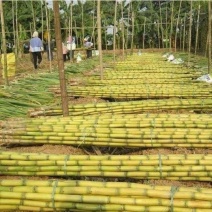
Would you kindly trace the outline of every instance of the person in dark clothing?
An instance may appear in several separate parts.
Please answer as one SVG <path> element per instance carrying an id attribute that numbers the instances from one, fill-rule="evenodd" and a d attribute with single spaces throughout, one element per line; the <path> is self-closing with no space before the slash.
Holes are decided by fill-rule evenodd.
<path id="1" fill-rule="evenodd" d="M 36 30 L 33 34 L 33 35 L 30 41 L 30 51 L 32 55 L 33 64 L 35 69 L 39 68 L 38 67 L 38 64 L 40 64 L 42 60 L 42 56 L 41 52 L 43 51 L 43 44 L 41 40 L 38 36 L 38 32 Z"/>

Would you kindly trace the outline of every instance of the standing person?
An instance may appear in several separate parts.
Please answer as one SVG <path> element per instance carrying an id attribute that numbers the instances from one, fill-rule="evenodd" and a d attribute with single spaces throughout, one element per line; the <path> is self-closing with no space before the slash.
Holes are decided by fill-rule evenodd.
<path id="1" fill-rule="evenodd" d="M 68 60 L 70 60 L 70 57 L 73 61 L 74 57 L 74 51 L 76 48 L 75 37 L 69 36 L 67 39 L 66 43 L 68 52 L 67 53 Z"/>
<path id="2" fill-rule="evenodd" d="M 63 59 L 64 63 L 66 60 L 67 55 L 68 51 L 67 47 L 66 47 L 65 43 L 62 43 Z"/>
<path id="3" fill-rule="evenodd" d="M 90 41 L 90 37 L 88 36 L 87 35 L 84 39 L 84 46 L 87 50 L 86 49 L 87 54 L 87 58 L 91 58 L 92 56 L 92 49 L 91 48 L 93 47 L 93 43 Z"/>
<path id="4" fill-rule="evenodd" d="M 33 64 L 35 69 L 39 68 L 38 67 L 38 64 L 40 64 L 42 60 L 42 56 L 41 52 L 43 51 L 43 45 L 42 40 L 38 37 L 38 33 L 36 30 L 33 34 L 33 35 L 30 41 L 30 51 L 32 55 Z"/>

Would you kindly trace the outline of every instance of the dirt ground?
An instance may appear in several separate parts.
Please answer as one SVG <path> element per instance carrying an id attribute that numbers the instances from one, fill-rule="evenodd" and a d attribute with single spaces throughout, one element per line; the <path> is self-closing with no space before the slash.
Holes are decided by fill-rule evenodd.
<path id="1" fill-rule="evenodd" d="M 124 148 L 88 147 L 78 147 L 62 145 L 54 145 L 44 144 L 46 145 L 30 146 L 16 146 L 8 148 L 5 147 L 1 150 L 22 152 L 31 153 L 36 153 L 59 154 L 97 154 L 120 154 L 136 155 L 161 154 L 212 154 L 212 149 L 202 148 L 204 149 L 196 148 L 138 148 L 134 148 L 128 149 Z M 145 180 L 123 179 L 113 178 L 105 179 L 108 181 L 125 181 L 134 182 L 157 185 L 167 185 L 195 187 L 203 187 L 212 188 L 212 182 L 185 181 L 156 180 Z M 33 66 L 30 60 L 29 55 L 24 55 L 24 57 L 19 60 L 18 65 L 18 70 L 20 70 L 17 77 L 21 77 L 24 75 L 33 71 Z M 87 97 L 89 98 L 70 99 L 71 104 L 89 103 L 96 102 L 102 102 L 105 100 L 95 98 Z M 47 58 L 45 53 L 43 56 L 43 61 L 41 67 L 42 70 L 48 70 L 49 66 L 49 62 Z M 19 176 L 0 176 L 0 180 L 3 179 L 19 179 L 23 177 Z M 79 177 L 80 180 L 84 179 L 89 180 L 101 180 L 101 178 L 91 177 Z M 49 177 L 25 177 L 31 179 L 49 179 Z M 57 66 L 56 60 L 52 60 L 52 66 Z M 1 79 L 0 84 L 3 84 L 3 79 Z"/>

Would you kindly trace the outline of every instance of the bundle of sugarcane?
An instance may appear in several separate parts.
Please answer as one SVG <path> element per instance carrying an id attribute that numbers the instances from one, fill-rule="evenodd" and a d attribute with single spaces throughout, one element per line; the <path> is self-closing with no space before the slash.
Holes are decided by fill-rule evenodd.
<path id="1" fill-rule="evenodd" d="M 13 82 L 10 87 L 2 88 L 0 91 L 0 119 L 3 119 L 15 116 L 15 117 L 20 116 L 26 116 L 29 108 L 33 108 L 38 107 L 45 104 L 55 103 L 56 99 L 53 98 L 54 96 L 52 92 L 48 88 L 54 85 L 58 85 L 59 83 L 57 73 L 52 74 L 39 74 L 35 76 L 29 76 L 25 78 Z"/>
<path id="2" fill-rule="evenodd" d="M 114 212 L 123 211 L 130 212 L 134 211 L 165 212 L 173 211 L 178 212 L 210 212 L 212 209 L 211 200 L 212 202 L 212 188 L 206 188 L 183 187 L 171 186 L 155 186 L 136 183 L 114 182 L 79 181 L 69 180 L 28 180 L 25 179 L 21 180 L 0 180 L 0 210 L 16 210 L 49 211 L 67 211 L 67 209 L 74 211 L 107 211 Z"/>
<path id="3" fill-rule="evenodd" d="M 122 115 L 106 114 L 104 115 L 66 117 L 46 117 L 31 119 L 24 119 L 4 121 L 0 122 L 0 137 L 1 145 L 7 144 L 30 144 L 41 143 L 83 145 L 112 146 L 139 147 L 205 147 L 212 147 L 211 138 L 212 140 L 212 122 L 211 115 L 201 114 L 200 115 L 194 114 L 189 115 L 185 114 L 126 114 Z"/>
<path id="4" fill-rule="evenodd" d="M 193 111 L 200 111 L 202 112 L 207 111 L 207 112 L 212 110 L 212 99 L 163 99 L 161 100 L 147 100 L 139 101 L 117 102 L 91 103 L 73 105 L 69 105 L 69 114 L 73 116 L 84 115 L 91 115 L 105 113 L 122 114 L 143 113 L 155 111 L 174 111 L 179 112 L 180 110 Z M 62 115 L 62 111 L 61 106 L 56 106 L 54 107 L 48 107 L 36 108 L 29 111 L 28 114 L 30 117 L 45 116 L 51 116 Z"/>
<path id="5" fill-rule="evenodd" d="M 69 86 L 67 90 L 68 96 L 75 97 L 85 97 L 89 96 L 101 98 L 105 98 L 126 99 L 136 99 L 169 98 L 176 97 L 187 98 L 212 98 L 212 92 L 211 87 L 199 86 L 185 86 L 179 85 L 181 86 L 175 85 L 171 86 L 171 84 L 167 86 L 160 84 L 162 86 L 147 86 L 138 84 L 136 85 L 114 85 L 92 86 Z M 60 95 L 60 90 L 56 88 L 52 89 L 56 96 Z"/>
<path id="6" fill-rule="evenodd" d="M 133 61 L 133 64 L 127 64 L 119 65 L 117 64 L 114 69 L 114 71 L 125 72 L 130 70 L 131 72 L 133 69 L 133 72 L 139 70 L 141 74 L 141 72 L 143 72 L 148 71 L 154 73 L 152 72 L 161 73 L 188 73 L 199 72 L 198 70 L 192 69 L 187 69 L 183 67 L 174 65 L 168 66 L 167 65 L 163 63 L 163 64 L 158 63 L 152 64 L 134 63 Z"/>
<path id="7" fill-rule="evenodd" d="M 134 72 L 130 70 L 124 73 L 122 71 L 120 72 L 115 72 L 109 71 L 111 72 L 105 72 L 104 74 L 104 78 L 106 79 L 110 78 L 109 79 L 117 78 L 122 79 L 138 79 L 136 78 L 143 79 L 152 79 L 150 78 L 157 79 L 164 79 L 164 78 L 173 80 L 176 79 L 182 78 L 182 79 L 186 78 L 190 79 L 199 77 L 201 75 L 198 73 L 186 73 L 188 74 L 180 73 L 160 73 L 154 74 L 154 70 L 153 70 L 150 72 L 144 72 L 144 73 L 140 71 L 141 72 Z"/>
<path id="8" fill-rule="evenodd" d="M 212 180 L 212 154 L 205 155 L 201 154 L 173 155 L 130 155 L 132 156 L 124 155 L 106 155 L 102 156 L 100 155 L 96 156 L 88 155 L 61 155 L 28 153 L 6 152 L 0 151 L 0 171 L 1 175 L 9 175 L 42 176 L 69 176 L 80 177 L 84 176 L 89 177 L 112 177 L 144 179 L 164 179 L 169 180 L 210 181 Z"/>
<path id="9" fill-rule="evenodd" d="M 88 77 L 88 78 L 83 80 L 83 83 L 88 86 L 88 85 L 93 86 L 93 85 L 97 85 L 101 86 L 106 84 L 106 85 L 110 84 L 111 85 L 133 85 L 140 84 L 145 85 L 164 84 L 172 84 L 173 87 L 176 84 L 182 85 L 181 84 L 185 85 L 189 85 L 189 86 L 197 84 L 197 83 L 202 84 L 202 82 L 200 81 L 190 81 L 192 80 L 188 78 L 171 80 L 169 79 L 157 79 L 151 78 L 147 80 L 146 78 L 142 79 L 118 79 L 120 78 L 114 79 L 106 79 L 100 80 L 100 77 Z"/>

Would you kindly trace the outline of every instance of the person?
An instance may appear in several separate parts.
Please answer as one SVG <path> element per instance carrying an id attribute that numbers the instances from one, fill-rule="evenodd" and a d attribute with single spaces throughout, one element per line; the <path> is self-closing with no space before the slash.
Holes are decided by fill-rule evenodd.
<path id="1" fill-rule="evenodd" d="M 84 46 L 87 50 L 86 49 L 87 54 L 87 58 L 91 58 L 92 56 L 92 49 L 91 49 L 93 46 L 93 44 L 90 40 L 90 36 L 86 36 L 84 39 Z"/>
<path id="2" fill-rule="evenodd" d="M 38 33 L 36 30 L 33 34 L 32 38 L 30 40 L 30 51 L 32 55 L 32 60 L 34 67 L 34 69 L 37 69 L 38 68 L 38 64 L 40 64 L 42 60 L 42 56 L 41 52 L 43 51 L 43 45 L 42 40 L 38 37 Z"/>
<path id="3" fill-rule="evenodd" d="M 68 50 L 64 42 L 62 44 L 63 58 L 64 63 L 66 60 Z"/>
<path id="4" fill-rule="evenodd" d="M 53 40 L 48 43 L 47 41 L 46 46 L 46 51 L 49 62 L 50 61 L 54 60 L 53 59 L 54 44 Z"/>
<path id="5" fill-rule="evenodd" d="M 66 42 L 67 50 L 67 56 L 69 61 L 71 57 L 72 61 L 74 58 L 74 51 L 76 48 L 75 37 L 69 36 L 68 37 Z"/>

